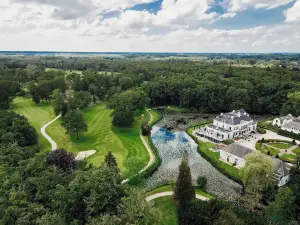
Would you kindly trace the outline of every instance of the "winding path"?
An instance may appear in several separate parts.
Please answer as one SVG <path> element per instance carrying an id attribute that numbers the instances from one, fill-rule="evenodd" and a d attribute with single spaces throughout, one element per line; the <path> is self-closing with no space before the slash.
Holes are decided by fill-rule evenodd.
<path id="1" fill-rule="evenodd" d="M 51 145 L 51 149 L 52 151 L 57 149 L 57 144 L 46 132 L 46 128 L 61 117 L 61 114 L 59 115 L 54 119 L 46 124 L 41 128 L 41 133 L 48 141 L 48 143 L 49 141 Z"/>
<path id="2" fill-rule="evenodd" d="M 166 192 L 162 192 L 151 195 L 147 197 L 146 196 L 146 201 L 148 202 L 161 197 L 168 196 L 172 196 L 173 194 L 173 192 L 172 191 L 168 191 Z M 207 201 L 210 199 L 208 198 L 198 194 L 196 194 L 196 198 L 203 201 Z"/>

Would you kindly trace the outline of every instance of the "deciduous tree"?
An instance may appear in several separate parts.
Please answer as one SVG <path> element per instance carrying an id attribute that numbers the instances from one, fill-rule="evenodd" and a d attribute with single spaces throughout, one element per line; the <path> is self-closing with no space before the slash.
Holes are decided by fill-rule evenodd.
<path id="1" fill-rule="evenodd" d="M 70 152 L 68 152 L 64 149 L 57 149 L 47 154 L 46 159 L 46 163 L 50 165 L 53 165 L 61 169 L 66 170 L 72 170 L 74 169 L 76 164 L 74 155 Z"/>
<path id="2" fill-rule="evenodd" d="M 254 152 L 247 155 L 245 159 L 246 163 L 245 167 L 242 168 L 240 172 L 247 196 L 248 203 L 250 208 L 254 208 L 259 206 L 259 203 L 262 196 L 262 192 L 268 183 L 268 176 L 272 175 L 273 166 L 272 159 L 265 156 L 259 152 Z"/>
<path id="3" fill-rule="evenodd" d="M 88 127 L 87 126 L 84 120 L 81 112 L 77 110 L 70 110 L 66 115 L 63 120 L 63 125 L 66 129 L 68 134 L 73 135 L 74 133 L 77 137 L 78 140 L 79 138 L 79 134 L 83 132 L 87 132 Z"/>

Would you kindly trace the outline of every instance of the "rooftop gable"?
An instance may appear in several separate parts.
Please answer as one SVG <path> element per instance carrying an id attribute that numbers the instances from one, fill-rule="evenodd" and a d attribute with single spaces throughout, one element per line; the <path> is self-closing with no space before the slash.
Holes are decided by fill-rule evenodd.
<path id="1" fill-rule="evenodd" d="M 233 143 L 221 149 L 222 150 L 226 152 L 236 156 L 240 158 L 243 158 L 250 153 L 251 153 L 254 151 L 251 149 L 236 143 Z"/>
<path id="2" fill-rule="evenodd" d="M 245 110 L 241 109 L 236 111 L 234 109 L 232 112 L 226 113 L 223 114 L 223 113 L 215 118 L 215 120 L 226 123 L 227 124 L 234 125 L 238 125 L 242 123 L 242 121 L 247 121 L 247 122 L 252 120 L 249 115 Z"/>

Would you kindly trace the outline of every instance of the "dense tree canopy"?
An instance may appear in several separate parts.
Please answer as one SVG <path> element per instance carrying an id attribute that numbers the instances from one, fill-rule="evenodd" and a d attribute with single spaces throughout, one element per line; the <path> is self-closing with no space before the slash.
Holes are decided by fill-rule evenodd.
<path id="1" fill-rule="evenodd" d="M 272 159 L 264 156 L 261 152 L 254 152 L 247 155 L 245 159 L 246 164 L 240 171 L 243 184 L 244 184 L 245 190 L 247 195 L 246 198 L 250 208 L 254 208 L 259 207 L 259 204 L 262 197 L 262 192 L 269 182 L 268 177 L 272 174 L 273 170 L 273 166 Z"/>
<path id="2" fill-rule="evenodd" d="M 37 144 L 38 140 L 37 134 L 34 128 L 30 126 L 27 119 L 23 116 L 17 114 L 13 112 L 1 111 L 0 109 L 0 143 L 5 144 L 11 144 L 16 143 L 21 147 L 29 146 Z"/>

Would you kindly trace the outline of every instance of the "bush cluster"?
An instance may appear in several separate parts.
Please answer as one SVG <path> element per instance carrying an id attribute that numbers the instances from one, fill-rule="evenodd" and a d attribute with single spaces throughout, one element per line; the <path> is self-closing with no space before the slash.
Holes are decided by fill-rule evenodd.
<path id="1" fill-rule="evenodd" d="M 233 139 L 227 139 L 223 141 L 224 144 L 229 145 L 235 142 L 234 141 Z"/>
<path id="2" fill-rule="evenodd" d="M 264 128 L 258 127 L 257 130 L 258 133 L 262 134 L 266 134 L 266 130 Z"/>

